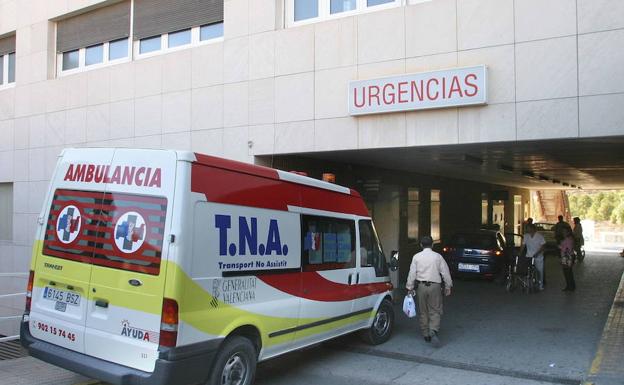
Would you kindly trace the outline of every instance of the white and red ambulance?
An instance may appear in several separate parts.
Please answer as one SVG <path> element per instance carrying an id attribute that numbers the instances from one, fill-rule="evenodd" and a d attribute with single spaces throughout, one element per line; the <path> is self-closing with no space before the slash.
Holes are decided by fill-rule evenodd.
<path id="1" fill-rule="evenodd" d="M 64 150 L 60 156 L 42 209 L 31 264 L 26 307 L 21 329 L 21 340 L 32 356 L 79 373 L 114 384 L 251 384 L 257 362 L 347 333 L 360 331 L 371 344 L 383 343 L 390 337 L 394 323 L 388 267 L 365 203 L 354 190 L 288 172 L 188 152 L 159 150 L 93 148 Z"/>

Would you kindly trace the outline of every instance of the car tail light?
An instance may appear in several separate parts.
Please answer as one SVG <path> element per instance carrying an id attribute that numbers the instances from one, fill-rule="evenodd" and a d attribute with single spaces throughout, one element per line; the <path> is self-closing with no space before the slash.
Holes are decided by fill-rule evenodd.
<path id="1" fill-rule="evenodd" d="M 443 247 L 442 251 L 443 249 L 443 252 L 448 252 L 449 250 L 449 248 L 447 247 Z"/>
<path id="2" fill-rule="evenodd" d="M 502 252 L 498 250 L 497 249 L 494 253 L 495 256 L 501 256 L 502 254 Z"/>
<path id="3" fill-rule="evenodd" d="M 178 309 L 178 305 L 176 301 L 172 299 L 164 298 L 162 309 L 160 336 L 160 346 L 169 347 L 175 347 L 177 342 L 178 326 L 179 320 Z"/>
<path id="4" fill-rule="evenodd" d="M 30 313 L 32 300 L 32 294 L 34 283 L 34 271 L 30 270 L 29 275 L 26 294 L 25 309 L 25 313 Z"/>

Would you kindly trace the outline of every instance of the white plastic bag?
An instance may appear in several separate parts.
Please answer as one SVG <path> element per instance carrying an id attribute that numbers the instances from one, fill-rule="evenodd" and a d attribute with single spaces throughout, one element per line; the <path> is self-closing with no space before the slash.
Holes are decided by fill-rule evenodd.
<path id="1" fill-rule="evenodd" d="M 407 294 L 404 299 L 403 306 L 403 312 L 410 318 L 412 318 L 416 316 L 416 308 L 414 299 L 412 295 L 408 294 Z"/>

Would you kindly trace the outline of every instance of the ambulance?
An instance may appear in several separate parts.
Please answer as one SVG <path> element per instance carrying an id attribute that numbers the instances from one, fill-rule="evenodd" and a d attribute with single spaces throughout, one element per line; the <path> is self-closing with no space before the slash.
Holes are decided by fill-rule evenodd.
<path id="1" fill-rule="evenodd" d="M 358 330 L 371 345 L 389 340 L 394 324 L 389 268 L 368 211 L 360 195 L 354 190 L 293 173 L 189 152 L 164 150 L 84 148 L 64 150 L 60 156 L 40 215 L 30 268 L 25 311 L 21 324 L 21 342 L 31 355 L 44 361 L 113 384 L 252 384 L 257 362 Z"/>

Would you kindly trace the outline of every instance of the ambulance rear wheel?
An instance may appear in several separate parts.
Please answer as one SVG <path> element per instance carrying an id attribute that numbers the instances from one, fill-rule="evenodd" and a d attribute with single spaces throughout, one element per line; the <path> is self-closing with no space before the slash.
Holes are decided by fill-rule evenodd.
<path id="1" fill-rule="evenodd" d="M 256 371 L 257 357 L 256 349 L 250 340 L 244 337 L 238 336 L 234 336 L 227 339 L 222 347 L 219 351 L 207 385 L 252 385 Z"/>
<path id="2" fill-rule="evenodd" d="M 377 345 L 386 342 L 391 337 L 394 325 L 394 312 L 393 307 L 390 301 L 385 298 L 381 303 L 373 320 L 371 327 L 362 333 L 363 339 L 368 343 L 372 345 Z"/>

